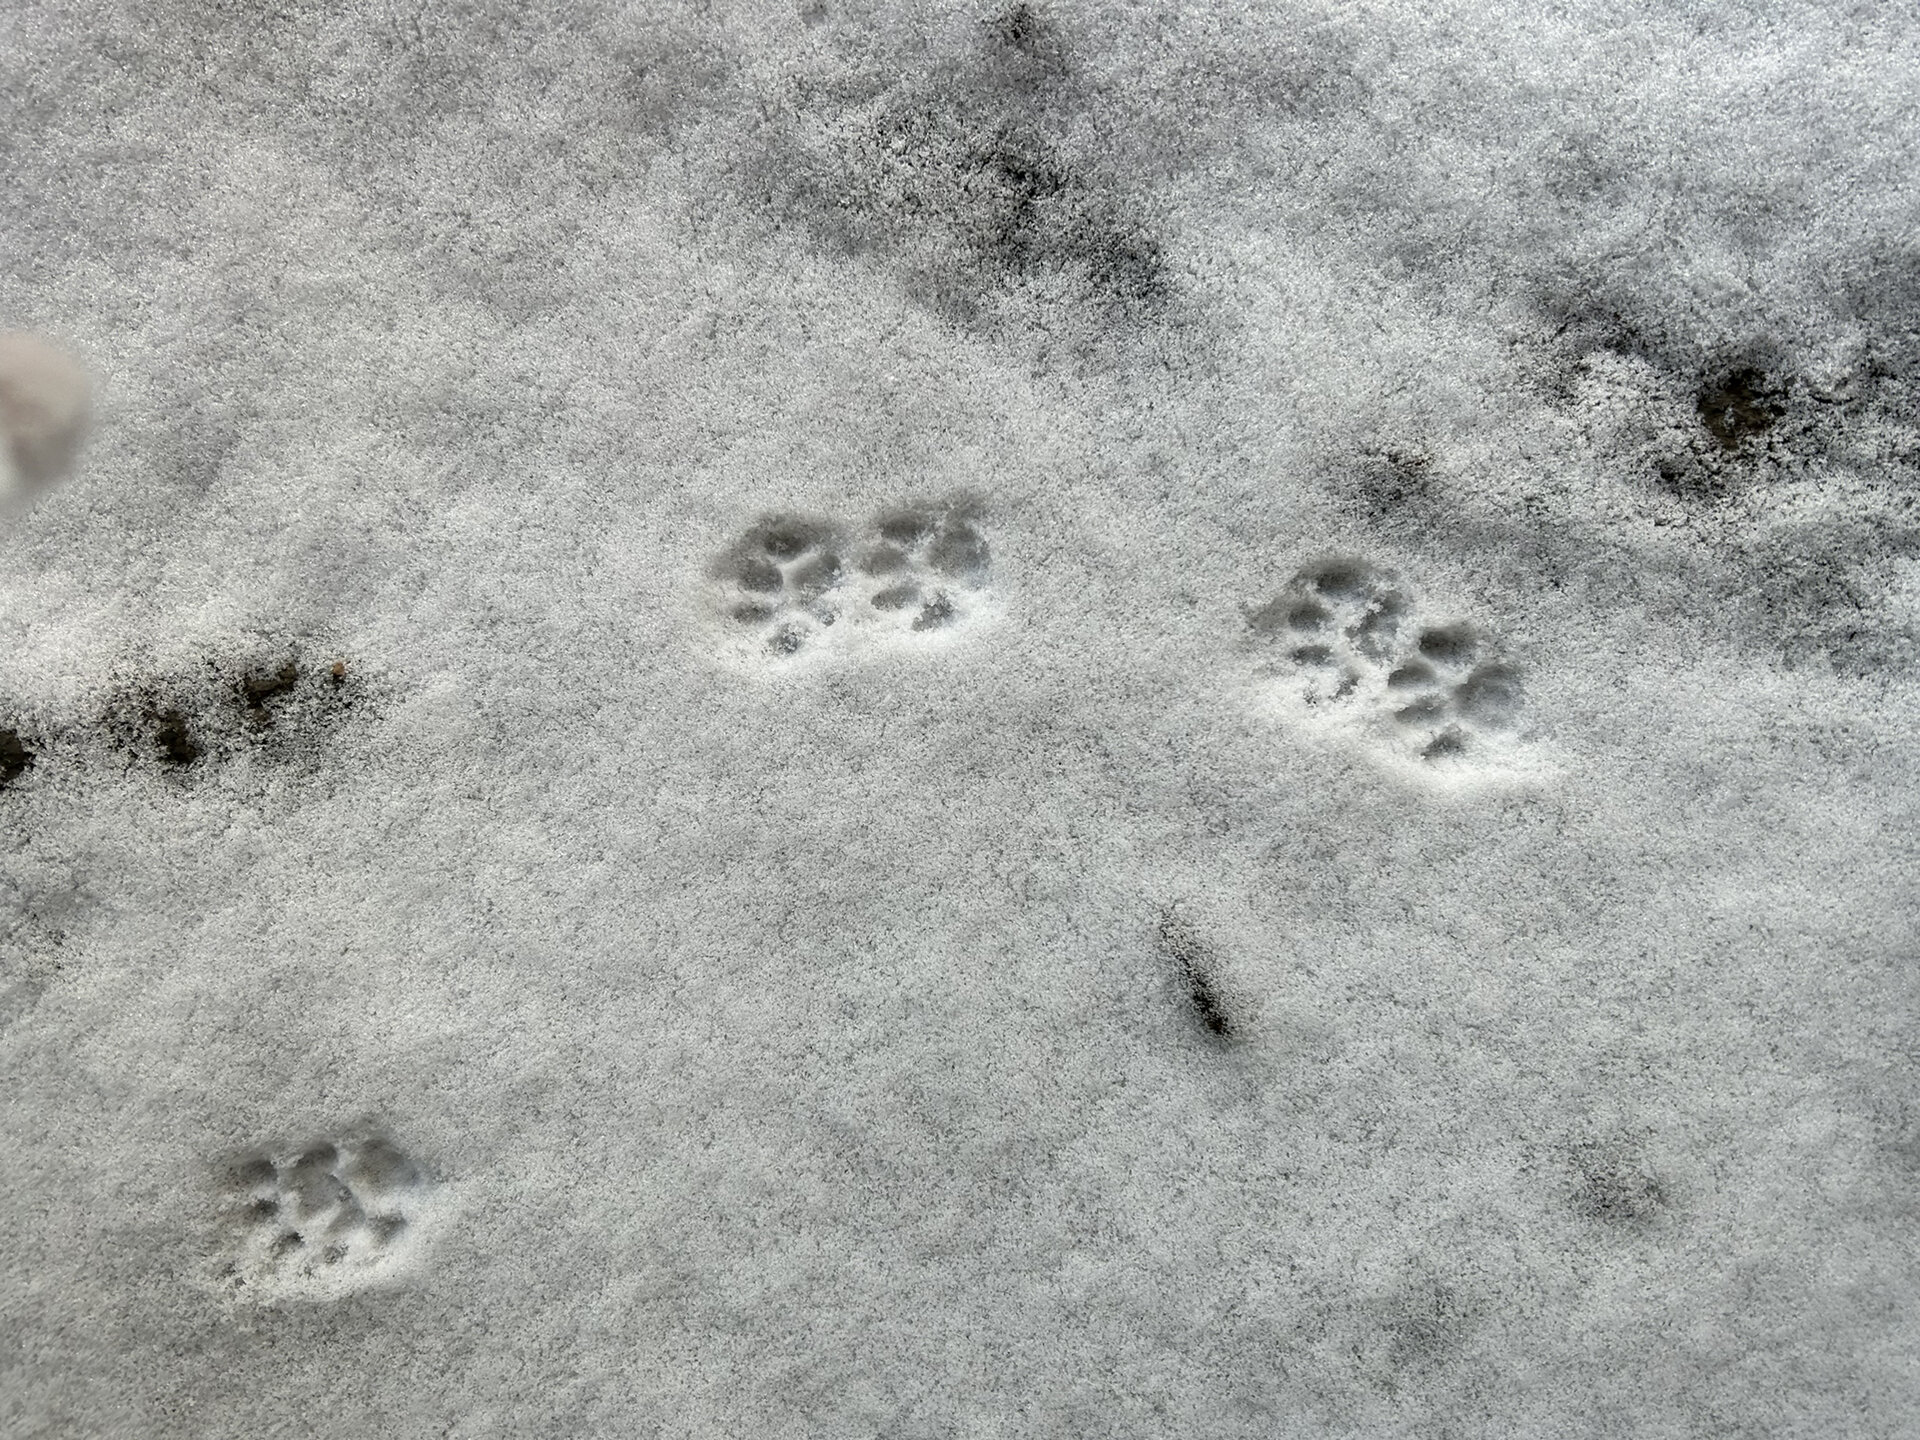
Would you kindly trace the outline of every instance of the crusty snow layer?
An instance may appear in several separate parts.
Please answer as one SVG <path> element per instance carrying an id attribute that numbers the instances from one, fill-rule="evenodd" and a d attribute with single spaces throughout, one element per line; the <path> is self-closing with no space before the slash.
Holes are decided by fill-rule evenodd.
<path id="1" fill-rule="evenodd" d="M 94 425 L 76 472 L 0 532 L 0 1432 L 11 1437 L 1898 1436 L 1920 1411 L 1920 1082 L 1913 1071 L 1920 514 L 1920 20 L 1900 4 L 795 5 L 22 3 L 0 15 L 0 329 L 51 336 L 92 378 Z"/>

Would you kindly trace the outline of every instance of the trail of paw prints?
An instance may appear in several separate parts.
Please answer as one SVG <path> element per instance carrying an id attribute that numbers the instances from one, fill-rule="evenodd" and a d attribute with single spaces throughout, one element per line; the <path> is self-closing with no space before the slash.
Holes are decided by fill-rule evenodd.
<path id="1" fill-rule="evenodd" d="M 431 1214 L 431 1187 L 417 1165 L 391 1141 L 377 1136 L 350 1140 L 322 1141 L 294 1151 L 256 1152 L 237 1161 L 226 1174 L 228 1243 L 217 1269 L 218 1280 L 229 1292 L 248 1299 L 327 1298 L 360 1289 L 399 1270 L 416 1256 Z"/>
<path id="2" fill-rule="evenodd" d="M 776 661 L 825 652 L 830 647 L 847 650 L 882 636 L 926 636 L 960 627 L 979 612 L 990 564 L 990 548 L 982 528 L 983 506 L 971 497 L 952 497 L 937 502 L 888 508 L 856 533 L 830 518 L 788 514 L 767 515 L 746 530 L 713 566 L 723 621 L 748 654 Z"/>
<path id="3" fill-rule="evenodd" d="M 1320 560 L 1299 570 L 1273 600 L 1248 615 L 1248 625 L 1259 647 L 1279 654 L 1259 667 L 1309 712 L 1387 736 L 1393 749 L 1430 764 L 1490 758 L 1517 735 L 1524 700 L 1521 669 L 1504 657 L 1491 637 L 1467 623 L 1431 620 L 1410 590 L 1393 575 L 1356 558 Z"/>

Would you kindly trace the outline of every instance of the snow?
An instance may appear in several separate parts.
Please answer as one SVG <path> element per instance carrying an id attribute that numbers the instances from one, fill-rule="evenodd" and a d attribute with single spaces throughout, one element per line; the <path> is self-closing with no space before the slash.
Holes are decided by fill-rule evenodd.
<path id="1" fill-rule="evenodd" d="M 63 485 L 44 461 L 0 524 L 1 1433 L 8 1435 L 1899 1436 L 1914 1414 L 1920 1099 L 1911 1068 L 1920 407 L 1920 25 L 1883 5 L 885 6 L 362 4 L 316 9 L 31 2 L 0 21 L 8 115 L 0 331 L 1 410 L 17 458 L 19 374 L 55 374 L 52 432 L 92 425 Z"/>

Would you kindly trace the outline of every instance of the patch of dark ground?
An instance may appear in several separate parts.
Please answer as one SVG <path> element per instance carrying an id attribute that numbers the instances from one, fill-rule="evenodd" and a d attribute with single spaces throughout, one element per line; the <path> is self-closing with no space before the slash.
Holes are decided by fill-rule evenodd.
<path id="1" fill-rule="evenodd" d="M 1920 262 L 1903 252 L 1877 255 L 1859 276 L 1835 287 L 1834 313 L 1783 337 L 1706 337 L 1595 297 L 1544 306 L 1530 371 L 1546 405 L 1572 405 L 1581 369 L 1608 355 L 1630 358 L 1680 400 L 1685 426 L 1650 454 L 1621 455 L 1616 470 L 1625 502 L 1661 528 L 1658 554 L 1624 527 L 1555 507 L 1522 483 L 1465 494 L 1418 435 L 1356 445 L 1325 465 L 1325 484 L 1348 514 L 1406 547 L 1476 555 L 1539 588 L 1573 588 L 1602 610 L 1627 602 L 1657 616 L 1684 619 L 1740 648 L 1762 652 L 1789 669 L 1816 668 L 1856 678 L 1920 669 L 1920 640 L 1910 606 L 1897 595 L 1901 565 L 1920 556 Z M 1843 333 L 1854 339 L 1841 351 L 1817 338 Z M 1825 508 L 1807 505 L 1812 493 L 1833 497 Z"/>
<path id="2" fill-rule="evenodd" d="M 364 678 L 349 659 L 300 644 L 209 657 L 196 666 L 168 673 L 135 673 L 117 684 L 98 723 L 112 746 L 130 767 L 190 778 L 218 768 L 241 753 L 251 753 L 277 765 L 295 768 L 321 768 L 331 759 L 333 737 L 352 721 L 367 718 L 369 696 Z"/>
<path id="3" fill-rule="evenodd" d="M 1032 346 L 1042 359 L 1105 368 L 1179 351 L 1199 330 L 1200 312 L 1177 257 L 1179 236 L 1149 186 L 1112 163 L 1129 116 L 1075 61 L 1072 36 L 1041 7 L 1017 5 L 995 14 L 916 66 L 899 68 L 872 54 L 832 75 L 803 74 L 769 102 L 742 173 L 746 210 L 771 232 L 793 232 L 824 253 L 889 271 L 913 301 L 961 332 Z"/>

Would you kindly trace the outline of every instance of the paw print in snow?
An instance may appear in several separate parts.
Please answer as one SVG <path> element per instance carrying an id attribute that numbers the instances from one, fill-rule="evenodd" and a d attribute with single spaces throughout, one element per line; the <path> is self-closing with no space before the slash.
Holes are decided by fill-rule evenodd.
<path id="1" fill-rule="evenodd" d="M 748 529 L 716 565 L 717 576 L 726 591 L 724 602 L 728 618 L 756 641 L 759 649 L 776 656 L 794 656 L 818 642 L 824 631 L 840 618 L 842 606 L 838 593 L 844 574 L 842 561 L 843 539 L 839 527 L 830 521 L 792 514 L 767 516 Z"/>
<path id="2" fill-rule="evenodd" d="M 1398 646 L 1401 626 L 1410 610 L 1404 593 L 1387 577 L 1360 561 L 1329 561 L 1300 571 L 1274 600 L 1247 618 L 1256 637 L 1285 645 L 1285 660 L 1299 683 L 1302 699 L 1311 706 L 1341 706 L 1358 700 Z"/>
<path id="3" fill-rule="evenodd" d="M 1475 754 L 1516 731 L 1522 704 L 1521 673 L 1481 631 L 1462 623 L 1429 623 L 1412 593 L 1390 574 L 1354 557 L 1315 562 L 1296 573 L 1274 600 L 1247 615 L 1256 644 L 1281 651 L 1277 660 L 1262 665 L 1261 673 L 1285 678 L 1287 691 L 1311 712 L 1386 731 L 1395 745 L 1433 763 Z"/>
<path id="4" fill-rule="evenodd" d="M 963 619 L 972 594 L 983 586 L 989 563 L 989 548 L 980 530 L 981 506 L 968 498 L 933 505 L 904 507 L 883 513 L 872 523 L 870 540 L 858 563 L 866 582 L 868 609 L 894 622 L 894 628 L 920 632 L 943 629 Z"/>
<path id="5" fill-rule="evenodd" d="M 1519 671 L 1496 656 L 1491 643 L 1471 626 L 1457 624 L 1419 629 L 1412 650 L 1385 678 L 1394 721 L 1414 739 L 1422 759 L 1435 760 L 1468 752 L 1477 740 L 1510 734 L 1516 729 L 1522 700 Z"/>
<path id="6" fill-rule="evenodd" d="M 769 515 L 752 525 L 714 564 L 720 611 L 727 626 L 751 654 L 778 661 L 821 651 L 830 643 L 845 650 L 885 635 L 913 637 L 953 629 L 976 611 L 990 561 L 989 547 L 981 528 L 983 506 L 968 496 L 893 508 L 879 514 L 853 544 L 845 527 L 830 519 L 790 514 Z"/>
<path id="7" fill-rule="evenodd" d="M 262 1299 L 290 1296 L 324 1298 L 359 1288 L 393 1272 L 416 1252 L 428 1210 L 429 1186 L 416 1165 L 387 1139 L 375 1137 L 349 1142 L 321 1142 L 290 1154 L 255 1153 L 237 1162 L 226 1175 L 233 1238 L 219 1276 L 229 1290 Z"/>

